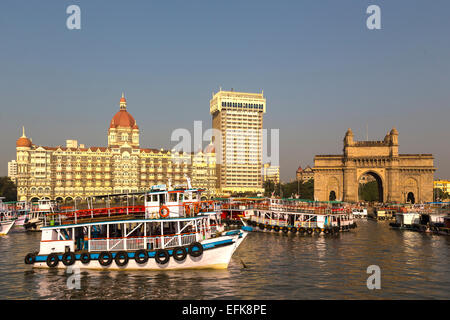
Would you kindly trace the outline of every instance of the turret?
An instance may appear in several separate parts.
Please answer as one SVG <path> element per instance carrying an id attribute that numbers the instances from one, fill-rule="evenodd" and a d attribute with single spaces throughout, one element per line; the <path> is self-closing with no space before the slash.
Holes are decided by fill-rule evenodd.
<path id="1" fill-rule="evenodd" d="M 353 144 L 354 142 L 353 138 L 354 136 L 352 131 L 349 127 L 344 138 L 344 146 L 354 145 Z"/>
<path id="2" fill-rule="evenodd" d="M 390 141 L 392 145 L 397 145 L 398 147 L 398 134 L 399 136 L 398 132 L 395 127 L 390 131 Z"/>

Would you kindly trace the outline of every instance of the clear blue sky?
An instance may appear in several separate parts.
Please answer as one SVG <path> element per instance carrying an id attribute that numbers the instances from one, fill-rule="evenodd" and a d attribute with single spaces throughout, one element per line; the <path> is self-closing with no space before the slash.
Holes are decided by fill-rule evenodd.
<path id="1" fill-rule="evenodd" d="M 27 133 L 38 145 L 64 145 L 66 139 L 76 139 L 88 146 L 105 146 L 109 122 L 118 108 L 118 101 L 123 90 L 126 95 L 129 109 L 142 129 L 141 146 L 171 148 L 170 134 L 174 128 L 192 129 L 194 120 L 203 120 L 205 128 L 210 127 L 209 102 L 212 93 L 220 87 L 242 91 L 264 91 L 268 106 L 264 121 L 264 128 L 281 128 L 281 176 L 283 180 L 293 179 L 298 166 L 312 165 L 314 154 L 341 153 L 343 137 L 347 128 L 352 127 L 357 139 L 364 139 L 368 123 L 370 139 L 379 140 L 394 126 L 399 130 L 400 153 L 434 153 L 438 170 L 435 177 L 450 178 L 450 36 L 450 1 L 399 1 L 323 1 L 204 0 L 178 1 L 33 1 L 1 0 L 0 5 L 0 133 L 0 175 L 7 175 L 7 160 L 15 158 L 15 141 L 21 134 L 21 126 L 25 125 Z M 366 8 L 371 4 L 380 5 L 382 12 L 382 30 L 371 31 L 366 28 Z M 71 31 L 66 28 L 66 7 L 77 3 L 82 9 L 81 31 Z"/>

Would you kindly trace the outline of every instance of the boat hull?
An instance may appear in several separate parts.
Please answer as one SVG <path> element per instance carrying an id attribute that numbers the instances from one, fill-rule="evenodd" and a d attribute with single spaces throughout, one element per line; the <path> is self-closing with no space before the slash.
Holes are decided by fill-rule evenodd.
<path id="1" fill-rule="evenodd" d="M 201 243 L 204 249 L 202 255 L 198 257 L 194 257 L 188 254 L 184 260 L 180 261 L 175 260 L 172 255 L 170 248 L 168 250 L 171 256 L 168 262 L 164 264 L 159 264 L 154 257 L 149 253 L 150 256 L 147 262 L 141 264 L 137 263 L 132 252 L 128 252 L 129 260 L 125 266 L 119 266 L 115 263 L 114 259 L 116 252 L 111 252 L 113 256 L 113 260 L 109 266 L 102 266 L 96 258 L 99 253 L 90 253 L 91 257 L 91 261 L 85 264 L 77 259 L 71 267 L 75 268 L 95 270 L 146 270 L 150 271 L 171 270 L 194 269 L 227 269 L 232 256 L 237 247 L 242 241 L 238 242 L 239 235 L 233 236 L 228 236 L 215 238 L 203 241 Z M 46 262 L 46 255 L 36 257 L 36 261 L 33 266 L 35 268 L 49 268 Z M 58 265 L 53 268 L 64 269 L 69 267 L 59 261 Z M 60 261 L 63 254 L 59 254 Z M 75 255 L 78 258 L 79 254 Z"/>
<path id="2" fill-rule="evenodd" d="M 7 235 L 8 233 L 11 229 L 15 223 L 15 220 L 9 220 L 7 221 L 1 221 L 0 224 L 0 235 Z"/>

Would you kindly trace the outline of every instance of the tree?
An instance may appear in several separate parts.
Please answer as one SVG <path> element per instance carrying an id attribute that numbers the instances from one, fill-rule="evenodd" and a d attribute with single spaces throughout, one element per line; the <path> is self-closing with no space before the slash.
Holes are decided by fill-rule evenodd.
<path id="1" fill-rule="evenodd" d="M 264 196 L 269 197 L 270 197 L 272 193 L 275 189 L 275 183 L 271 180 L 266 180 L 263 186 L 265 191 L 264 192 Z"/>
<path id="2" fill-rule="evenodd" d="M 437 201 L 441 201 L 443 200 L 450 199 L 450 194 L 448 192 L 444 192 L 443 190 L 438 188 L 434 188 L 434 200 Z"/>
<path id="3" fill-rule="evenodd" d="M 366 201 L 379 201 L 379 195 L 378 182 L 376 181 L 371 181 L 364 184 L 360 184 L 359 187 L 359 199 Z"/>
<path id="4" fill-rule="evenodd" d="M 8 177 L 0 177 L 0 197 L 5 197 L 5 201 L 17 201 L 17 188 L 14 182 Z"/>
<path id="5" fill-rule="evenodd" d="M 276 184 L 276 185 L 271 181 L 266 181 L 264 184 L 265 192 L 264 196 L 270 197 L 273 191 L 275 191 L 274 195 L 277 196 L 287 198 L 295 198 L 298 193 L 300 199 L 313 200 L 314 198 L 314 180 L 312 179 L 305 182 L 299 181 L 294 181 L 286 183 Z"/>

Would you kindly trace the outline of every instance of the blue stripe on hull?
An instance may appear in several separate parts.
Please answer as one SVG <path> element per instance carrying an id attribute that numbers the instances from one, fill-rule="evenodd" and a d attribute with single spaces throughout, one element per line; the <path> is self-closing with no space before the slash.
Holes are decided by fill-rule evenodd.
<path id="1" fill-rule="evenodd" d="M 225 239 L 227 240 L 223 240 L 215 242 L 204 244 L 202 244 L 204 250 L 213 249 L 216 247 L 220 247 L 233 244 L 233 240 L 231 239 Z M 48 255 L 39 255 L 35 257 L 35 262 L 46 262 L 47 260 Z M 98 253 L 89 253 L 91 259 L 96 260 L 98 260 L 100 254 Z M 148 254 L 149 258 L 154 258 L 156 253 L 156 251 L 148 251 Z M 135 256 L 135 252 L 125 252 L 127 253 L 129 258 L 134 258 Z M 109 251 L 111 254 L 113 259 L 115 258 L 118 252 L 113 252 Z M 75 254 L 75 256 L 76 260 L 80 260 L 81 254 Z M 169 254 L 171 255 L 173 254 L 173 250 L 174 248 L 170 249 L 167 249 Z M 59 260 L 61 261 L 63 256 L 63 254 L 57 254 Z M 199 250 L 195 247 L 193 251 L 197 251 Z"/>

